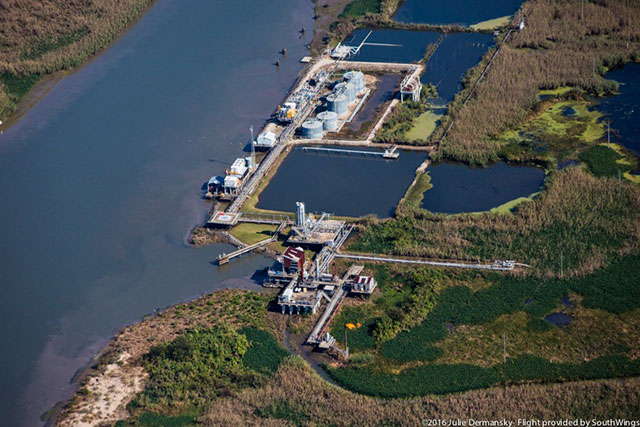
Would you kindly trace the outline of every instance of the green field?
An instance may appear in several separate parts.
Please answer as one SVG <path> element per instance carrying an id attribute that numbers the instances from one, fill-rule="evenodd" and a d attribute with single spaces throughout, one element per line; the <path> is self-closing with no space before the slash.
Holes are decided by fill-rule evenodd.
<path id="1" fill-rule="evenodd" d="M 449 393 L 515 381 L 553 381 L 627 376 L 640 374 L 640 360 L 630 357 L 638 351 L 638 344 L 634 338 L 640 329 L 640 255 L 630 255 L 619 258 L 606 267 L 583 277 L 564 279 L 544 279 L 532 277 L 512 277 L 494 273 L 479 273 L 426 269 L 418 273 L 414 269 L 398 270 L 381 283 L 382 295 L 376 301 L 343 311 L 333 333 L 341 332 L 342 322 L 361 322 L 367 326 L 348 332 L 354 362 L 342 367 L 328 369 L 333 378 L 352 391 L 386 397 L 418 396 L 431 393 Z M 556 310 L 570 310 L 576 321 L 563 329 L 552 325 L 543 318 Z M 421 306 L 426 314 L 418 324 L 407 326 L 402 317 L 401 312 L 417 313 L 410 301 Z M 380 337 L 379 330 L 388 319 L 401 325 L 399 333 Z M 424 299 L 413 299 L 424 283 L 432 283 L 426 289 L 437 298 L 435 305 Z M 502 364 L 502 334 L 508 334 L 510 340 L 507 364 Z M 572 309 L 563 308 L 561 297 L 572 295 Z M 373 357 L 357 358 L 358 350 L 373 353 Z M 470 286 L 480 278 L 486 283 L 475 290 Z M 584 357 L 584 348 L 590 348 L 588 363 Z"/>

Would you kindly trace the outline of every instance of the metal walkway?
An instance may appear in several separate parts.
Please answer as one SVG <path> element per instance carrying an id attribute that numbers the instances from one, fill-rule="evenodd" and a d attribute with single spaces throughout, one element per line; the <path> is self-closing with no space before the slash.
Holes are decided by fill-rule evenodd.
<path id="1" fill-rule="evenodd" d="M 512 261 L 497 261 L 493 264 L 476 264 L 456 262 L 436 261 L 419 260 L 411 259 L 396 258 L 384 256 L 361 255 L 349 254 L 335 254 L 334 257 L 338 258 L 359 260 L 364 261 L 383 262 L 427 265 L 443 267 L 486 270 L 503 271 L 512 271 L 516 265 L 528 267 L 526 264 L 516 263 Z"/>
<path id="2" fill-rule="evenodd" d="M 218 257 L 218 265 L 223 265 L 228 263 L 232 259 L 241 255 L 249 252 L 263 246 L 276 240 L 281 231 L 288 225 L 288 221 L 282 221 L 279 226 L 276 230 L 271 237 L 253 244 L 237 250 L 228 254 L 220 254 Z"/>
<path id="3" fill-rule="evenodd" d="M 382 152 L 376 151 L 355 150 L 334 148 L 314 147 L 301 147 L 300 149 L 306 152 L 316 153 L 321 154 L 355 156 L 371 157 L 389 159 L 396 159 L 400 156 L 397 151 L 397 147 L 394 146 Z"/>

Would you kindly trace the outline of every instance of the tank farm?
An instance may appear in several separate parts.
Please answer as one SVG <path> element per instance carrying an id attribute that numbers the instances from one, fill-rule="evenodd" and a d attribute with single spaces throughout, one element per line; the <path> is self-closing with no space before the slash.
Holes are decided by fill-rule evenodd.
<path id="1" fill-rule="evenodd" d="M 266 246 L 280 239 L 284 241 L 273 265 L 268 270 L 262 286 L 269 288 L 280 288 L 276 303 L 284 316 L 306 313 L 320 313 L 305 342 L 313 348 L 331 352 L 337 356 L 348 358 L 348 348 L 336 347 L 336 339 L 329 334 L 331 321 L 346 297 L 369 297 L 378 286 L 373 276 L 363 275 L 364 263 L 401 263 L 456 268 L 507 271 L 528 266 L 517 262 L 497 260 L 487 264 L 349 253 L 340 249 L 353 230 L 357 219 L 337 217 L 329 213 L 308 213 L 304 201 L 296 202 L 295 214 L 258 212 L 242 208 L 252 196 L 260 192 L 289 151 L 297 149 L 324 155 L 373 157 L 393 161 L 399 157 L 404 149 L 425 151 L 425 160 L 418 168 L 428 167 L 428 153 L 434 148 L 429 146 L 407 146 L 375 143 L 374 138 L 389 114 L 399 102 L 420 101 L 423 88 L 419 78 L 425 69 L 424 61 L 412 63 L 358 61 L 358 55 L 363 48 L 381 46 L 392 47 L 396 45 L 367 42 L 374 30 L 370 30 L 356 43 L 340 43 L 333 49 L 328 49 L 318 59 L 302 58 L 308 64 L 290 93 L 255 138 L 251 127 L 251 140 L 247 155 L 237 158 L 228 168 L 225 176 L 214 176 L 207 183 L 204 198 L 216 200 L 205 226 L 210 233 L 225 233 L 239 249 L 231 253 L 219 255 L 218 262 L 221 266 L 246 253 Z M 358 138 L 344 138 L 339 135 L 342 128 L 356 117 L 375 89 L 379 74 L 395 74 L 399 82 L 389 101 L 377 112 L 372 128 Z M 273 235 L 247 246 L 226 232 L 236 226 L 247 223 L 277 226 Z M 335 260 L 343 260 L 349 266 L 342 275 L 332 273 Z M 439 41 L 429 54 L 437 50 Z M 508 37 L 510 30 L 501 39 Z"/>

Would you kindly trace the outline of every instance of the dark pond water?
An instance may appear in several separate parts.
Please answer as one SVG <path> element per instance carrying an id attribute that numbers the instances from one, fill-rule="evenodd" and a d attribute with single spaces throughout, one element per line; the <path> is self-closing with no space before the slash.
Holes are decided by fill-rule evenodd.
<path id="1" fill-rule="evenodd" d="M 562 115 L 566 117 L 571 117 L 576 115 L 576 112 L 574 108 L 570 106 L 566 107 L 562 110 Z"/>
<path id="2" fill-rule="evenodd" d="M 545 320 L 554 325 L 560 327 L 564 327 L 568 325 L 572 320 L 571 316 L 563 313 L 557 312 L 556 313 L 552 313 L 546 316 L 545 315 Z"/>
<path id="3" fill-rule="evenodd" d="M 412 151 L 402 151 L 398 160 L 388 160 L 330 155 L 314 154 L 295 148 L 282 163 L 275 176 L 260 196 L 258 208 L 291 212 L 295 210 L 295 201 L 304 201 L 308 212 L 327 212 L 342 216 L 351 216 L 356 217 L 368 214 L 375 214 L 382 218 L 392 216 L 398 202 L 415 177 L 415 170 L 426 157 L 424 153 Z M 352 147 L 357 150 L 364 150 L 360 147 Z M 351 147 L 335 147 L 335 148 L 347 149 Z"/>
<path id="4" fill-rule="evenodd" d="M 630 150 L 634 152 L 636 156 L 640 156 L 640 63 L 632 63 L 621 68 L 610 71 L 605 77 L 620 82 L 619 94 L 602 100 L 599 109 L 610 117 L 611 121 L 611 128 L 617 132 L 612 132 L 612 141 L 620 143 Z"/>
<path id="5" fill-rule="evenodd" d="M 431 31 L 426 32 L 422 31 L 411 31 L 388 29 L 375 29 L 369 36 L 357 55 L 350 57 L 353 61 L 410 63 L 417 62 L 423 58 L 429 44 L 434 43 L 438 40 L 440 33 Z M 358 46 L 371 30 L 369 29 L 358 29 L 345 39 L 344 44 L 352 46 Z"/>
<path id="6" fill-rule="evenodd" d="M 360 129 L 366 124 L 374 119 L 376 114 L 376 110 L 384 103 L 392 98 L 399 81 L 399 75 L 383 75 L 378 77 L 379 78 L 376 89 L 371 93 L 358 113 L 350 123 L 345 124 L 344 129 L 348 129 L 352 132 L 357 133 L 368 130 L 368 129 Z M 371 126 L 367 126 L 367 128 L 371 127 L 373 125 L 371 122 Z"/>
<path id="7" fill-rule="evenodd" d="M 569 308 L 574 307 L 575 304 L 574 303 L 569 297 L 569 296 L 564 295 L 561 299 L 562 304 Z"/>
<path id="8" fill-rule="evenodd" d="M 510 166 L 504 163 L 499 163 L 484 169 L 470 168 L 461 164 L 447 163 L 431 164 L 426 171 L 430 174 L 432 187 L 424 193 L 423 207 L 430 211 L 440 213 L 456 213 L 485 211 L 522 196 L 527 196 L 538 191 L 543 183 L 544 177 L 544 170 L 532 167 Z"/>
<path id="9" fill-rule="evenodd" d="M 158 0 L 145 17 L 107 52 L 61 82 L 19 122 L 0 136 L 0 340 L 3 344 L 0 354 L 0 426 L 40 425 L 39 416 L 59 400 L 67 398 L 73 373 L 86 364 L 117 328 L 155 310 L 222 287 L 256 287 L 250 278 L 255 270 L 269 265 L 272 261 L 256 254 L 242 257 L 224 269 L 213 265 L 218 253 L 231 248 L 224 244 L 196 250 L 183 244 L 189 229 L 203 220 L 210 205 L 200 199 L 200 186 L 212 175 L 222 173 L 245 146 L 249 125 L 259 126 L 281 100 L 301 68 L 299 62 L 312 35 L 300 38 L 299 27 L 312 28 L 313 4 L 307 0 L 254 2 L 249 9 L 244 2 Z M 278 70 L 271 64 L 285 45 L 289 51 Z M 252 25 L 239 25 L 240 19 Z"/>
<path id="10" fill-rule="evenodd" d="M 439 98 L 434 103 L 446 104 L 451 101 L 461 88 L 461 80 L 467 70 L 477 64 L 489 48 L 494 45 L 494 39 L 492 35 L 488 34 L 464 33 L 454 33 L 445 35 L 440 45 L 427 62 L 425 71 L 421 78 L 422 83 L 431 83 L 437 86 Z"/>
<path id="11" fill-rule="evenodd" d="M 397 21 L 407 23 L 422 23 L 438 25 L 451 24 L 469 25 L 503 16 L 510 15 L 516 12 L 522 2 L 521 0 L 495 0 L 489 1 L 467 0 L 452 0 L 444 2 L 437 0 L 406 0 L 393 18 Z"/>

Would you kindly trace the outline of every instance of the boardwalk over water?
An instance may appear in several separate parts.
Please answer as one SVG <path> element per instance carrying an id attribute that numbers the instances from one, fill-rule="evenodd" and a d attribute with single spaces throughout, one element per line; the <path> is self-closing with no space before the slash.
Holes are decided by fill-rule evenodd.
<path id="1" fill-rule="evenodd" d="M 351 156 L 357 156 L 378 158 L 391 159 L 397 159 L 399 156 L 396 145 L 384 150 L 383 152 L 377 151 L 358 150 L 333 148 L 319 147 L 300 147 L 302 151 L 320 154 Z"/>

